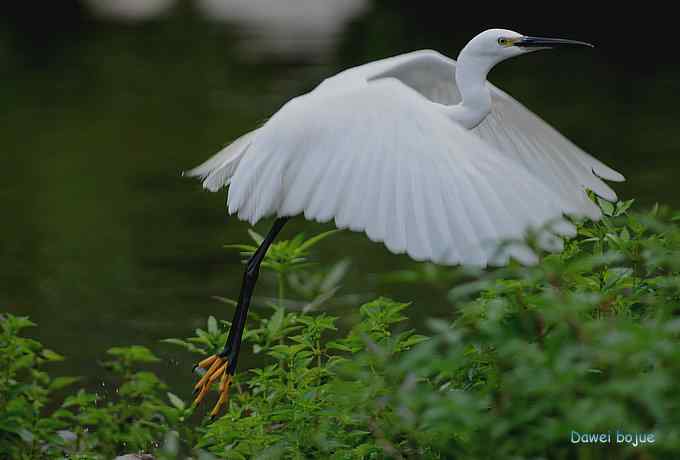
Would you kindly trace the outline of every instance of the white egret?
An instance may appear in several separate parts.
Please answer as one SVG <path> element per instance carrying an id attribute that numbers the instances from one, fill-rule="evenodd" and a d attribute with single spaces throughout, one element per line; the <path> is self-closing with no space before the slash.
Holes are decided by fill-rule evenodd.
<path id="1" fill-rule="evenodd" d="M 289 217 L 302 214 L 308 219 L 324 222 L 333 219 L 337 227 L 365 232 L 371 240 L 383 242 L 392 253 L 406 253 L 414 259 L 446 264 L 503 264 L 511 256 L 526 264 L 536 261 L 534 253 L 517 245 L 499 253 L 495 248 L 499 241 L 522 238 L 527 229 L 552 221 L 554 232 L 570 237 L 575 228 L 562 217 L 566 214 L 599 219 L 601 211 L 585 194 L 587 188 L 607 200 L 616 200 L 616 194 L 601 180 L 622 181 L 624 177 L 580 149 L 514 99 L 485 79 L 492 67 L 503 60 L 537 50 L 566 46 L 593 46 L 579 41 L 525 36 L 509 30 L 491 29 L 478 34 L 463 48 L 456 61 L 431 50 L 419 51 L 348 69 L 324 81 L 308 94 L 292 99 L 259 128 L 243 136 L 187 175 L 201 177 L 204 187 L 213 192 L 228 185 L 228 212 L 253 224 L 270 215 L 278 219 L 247 265 L 236 311 L 224 351 L 197 364 L 207 371 L 196 386 L 198 404 L 216 379 L 221 378 L 219 400 L 211 415 L 216 415 L 227 398 L 230 381 L 235 369 L 251 295 L 266 251 Z"/>

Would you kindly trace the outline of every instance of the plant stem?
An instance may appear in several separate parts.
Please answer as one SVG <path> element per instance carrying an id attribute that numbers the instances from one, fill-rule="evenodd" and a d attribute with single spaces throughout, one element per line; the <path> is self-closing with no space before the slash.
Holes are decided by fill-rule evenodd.
<path id="1" fill-rule="evenodd" d="M 282 306 L 285 290 L 285 280 L 284 273 L 282 272 L 278 272 L 277 276 L 278 292 L 278 300 L 279 306 Z"/>
<path id="2" fill-rule="evenodd" d="M 316 343 L 316 348 L 315 352 L 317 353 L 317 367 L 320 368 L 321 368 L 321 347 L 320 340 L 317 340 Z"/>

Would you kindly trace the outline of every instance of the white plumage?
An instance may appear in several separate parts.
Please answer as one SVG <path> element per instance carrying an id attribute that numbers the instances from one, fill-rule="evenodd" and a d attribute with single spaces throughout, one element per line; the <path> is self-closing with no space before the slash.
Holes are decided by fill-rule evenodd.
<path id="1" fill-rule="evenodd" d="M 352 68 L 322 82 L 314 91 L 289 101 L 261 127 L 241 137 L 205 163 L 187 173 L 202 178 L 204 186 L 213 192 L 229 184 L 228 211 L 253 224 L 264 217 L 304 215 L 307 219 L 323 222 L 334 220 L 338 227 L 365 232 L 372 241 L 383 241 L 390 251 L 445 264 L 501 264 L 511 256 L 525 263 L 535 262 L 535 254 L 518 243 L 498 250 L 500 241 L 522 239 L 528 229 L 552 223 L 555 232 L 570 236 L 575 231 L 562 214 L 600 218 L 599 209 L 586 197 L 586 187 L 607 200 L 616 200 L 616 194 L 600 178 L 619 181 L 624 177 L 581 150 L 518 102 L 485 80 L 489 69 L 498 62 L 536 47 L 537 39 L 495 28 L 476 36 L 462 51 L 457 62 L 433 51 L 420 51 Z M 545 237 L 546 248 L 561 249 L 561 240 Z"/>

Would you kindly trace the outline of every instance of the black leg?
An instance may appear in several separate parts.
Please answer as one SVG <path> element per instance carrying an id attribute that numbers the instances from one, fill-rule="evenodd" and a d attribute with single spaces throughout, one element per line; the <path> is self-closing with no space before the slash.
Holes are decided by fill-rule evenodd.
<path id="1" fill-rule="evenodd" d="M 253 291 L 258 277 L 260 266 L 268 249 L 289 218 L 283 217 L 277 219 L 262 243 L 247 263 L 235 313 L 226 343 L 222 352 L 217 355 L 210 356 L 199 363 L 195 366 L 206 371 L 194 387 L 196 397 L 193 405 L 199 405 L 214 383 L 219 383 L 219 399 L 210 414 L 211 418 L 216 417 L 223 405 L 227 403 L 229 390 L 236 367 L 241 345 L 241 342 Z"/>
<path id="2" fill-rule="evenodd" d="M 258 278 L 260 265 L 264 259 L 267 251 L 289 218 L 283 217 L 277 219 L 259 247 L 247 263 L 243 278 L 242 285 L 229 334 L 223 350 L 219 355 L 222 358 L 226 358 L 228 362 L 227 373 L 234 375 L 241 346 L 242 337 L 254 288 Z"/>

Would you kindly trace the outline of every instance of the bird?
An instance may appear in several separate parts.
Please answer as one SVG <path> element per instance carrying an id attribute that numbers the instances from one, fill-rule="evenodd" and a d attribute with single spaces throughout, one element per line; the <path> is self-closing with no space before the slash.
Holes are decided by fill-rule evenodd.
<path id="1" fill-rule="evenodd" d="M 421 50 L 352 67 L 322 81 L 314 90 L 289 100 L 261 126 L 241 136 L 204 163 L 185 173 L 201 180 L 205 189 L 214 192 L 228 186 L 227 213 L 253 224 L 266 217 L 275 217 L 273 226 L 247 263 L 235 312 L 224 349 L 195 365 L 203 375 L 195 386 L 195 405 L 199 405 L 211 387 L 219 378 L 219 399 L 210 414 L 214 419 L 228 399 L 229 388 L 234 375 L 251 298 L 265 253 L 289 219 L 298 215 L 321 223 L 333 220 L 337 228 L 363 232 L 373 241 L 381 242 L 393 253 L 407 253 L 413 260 L 449 265 L 502 265 L 512 258 L 525 265 L 537 262 L 537 255 L 525 245 L 498 246 L 501 241 L 522 239 L 529 229 L 546 228 L 542 245 L 553 252 L 562 248 L 563 238 L 576 235 L 574 224 L 564 216 L 600 219 L 600 209 L 588 195 L 588 190 L 605 200 L 614 202 L 618 197 L 606 181 L 623 182 L 624 177 L 581 149 L 511 96 L 486 80 L 490 70 L 504 60 L 540 50 L 568 47 L 593 47 L 588 43 L 576 40 L 529 36 L 505 29 L 489 29 L 478 34 L 463 47 L 455 60 L 432 50 Z"/>

